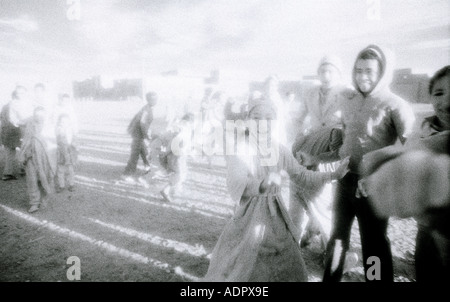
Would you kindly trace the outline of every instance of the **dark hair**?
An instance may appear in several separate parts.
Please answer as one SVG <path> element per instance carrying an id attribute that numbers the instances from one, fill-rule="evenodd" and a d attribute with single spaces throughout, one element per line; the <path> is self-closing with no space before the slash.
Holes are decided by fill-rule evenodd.
<path id="1" fill-rule="evenodd" d="M 442 78 L 450 75 L 450 65 L 448 65 L 440 69 L 434 74 L 430 80 L 428 89 L 431 96 L 432 92 L 432 91 L 435 84 L 438 80 Z"/>
<path id="2" fill-rule="evenodd" d="M 181 120 L 191 122 L 193 122 L 195 117 L 194 114 L 190 113 L 186 113 L 181 119 Z"/>
<path id="3" fill-rule="evenodd" d="M 376 60 L 378 63 L 380 77 L 384 74 L 383 62 L 385 59 L 384 60 L 384 55 L 381 50 L 378 49 L 378 47 L 373 46 L 369 46 L 361 52 L 359 54 L 356 60 L 356 61 L 361 60 Z"/>
<path id="4" fill-rule="evenodd" d="M 17 91 L 22 89 L 26 91 L 28 90 L 23 86 L 19 85 L 17 86 L 16 87 L 14 91 L 13 90 L 11 97 L 12 95 L 12 99 L 17 99 Z"/>
<path id="5" fill-rule="evenodd" d="M 44 90 L 45 90 L 45 85 L 42 83 L 37 83 L 36 85 L 35 83 L 34 89 L 36 89 L 40 88 Z"/>

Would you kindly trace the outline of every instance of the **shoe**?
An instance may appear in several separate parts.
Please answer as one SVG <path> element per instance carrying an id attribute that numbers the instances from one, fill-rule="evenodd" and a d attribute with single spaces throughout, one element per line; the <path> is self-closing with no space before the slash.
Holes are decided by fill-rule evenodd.
<path id="1" fill-rule="evenodd" d="M 134 178 L 132 176 L 126 175 L 122 175 L 121 178 L 124 182 L 132 184 L 136 182 Z"/>
<path id="2" fill-rule="evenodd" d="M 4 175 L 2 178 L 3 181 L 17 180 L 17 176 L 16 178 L 14 175 Z"/>
<path id="3" fill-rule="evenodd" d="M 69 186 L 68 189 L 68 191 L 73 192 L 75 190 L 74 186 Z"/>
<path id="4" fill-rule="evenodd" d="M 144 175 L 149 173 L 151 170 L 151 166 L 149 165 L 145 165 L 144 168 Z"/>
<path id="5" fill-rule="evenodd" d="M 33 205 L 33 207 L 32 205 L 28 211 L 29 213 L 33 213 L 39 210 L 39 206 L 37 205 Z"/>
<path id="6" fill-rule="evenodd" d="M 172 202 L 172 200 L 170 196 L 164 191 L 166 190 L 161 190 L 160 193 L 164 199 L 164 200 L 168 202 Z"/>

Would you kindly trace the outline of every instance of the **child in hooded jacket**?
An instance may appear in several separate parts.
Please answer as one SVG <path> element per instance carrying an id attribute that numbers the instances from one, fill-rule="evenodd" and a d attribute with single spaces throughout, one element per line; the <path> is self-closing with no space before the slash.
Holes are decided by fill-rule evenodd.
<path id="1" fill-rule="evenodd" d="M 404 100 L 390 91 L 389 86 L 392 74 L 392 58 L 389 51 L 374 45 L 369 45 L 358 54 L 353 69 L 353 82 L 356 90 L 347 92 L 340 105 L 342 112 L 343 136 L 343 144 L 339 151 L 340 158 L 350 156 L 349 173 L 343 178 L 338 181 L 333 208 L 333 224 L 330 239 L 327 246 L 325 269 L 323 282 L 341 281 L 346 254 L 349 248 L 351 229 L 354 218 L 358 218 L 362 249 L 362 259 L 364 267 L 366 281 L 376 281 L 393 282 L 393 267 L 390 243 L 387 234 L 388 220 L 376 216 L 366 197 L 361 195 L 357 185 L 362 183 L 359 168 L 363 155 L 370 152 L 396 143 L 397 139 L 403 144 L 412 131 L 415 118 L 411 106 Z M 368 259 L 373 256 L 378 258 L 380 262 L 380 274 L 373 276 L 367 273 L 372 264 Z"/>

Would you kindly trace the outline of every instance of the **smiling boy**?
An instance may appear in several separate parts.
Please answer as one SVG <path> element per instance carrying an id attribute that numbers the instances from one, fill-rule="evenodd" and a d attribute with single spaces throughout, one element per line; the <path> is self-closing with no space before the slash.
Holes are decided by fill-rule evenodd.
<path id="1" fill-rule="evenodd" d="M 370 267 L 367 260 L 372 256 L 378 257 L 381 264 L 381 281 L 393 282 L 392 258 L 389 240 L 386 233 L 389 220 L 378 218 L 374 213 L 366 197 L 359 195 L 358 183 L 361 178 L 359 174 L 359 166 L 364 154 L 393 144 L 399 139 L 403 144 L 411 131 L 415 120 L 413 110 L 407 102 L 391 92 L 388 85 L 391 81 L 391 71 L 392 63 L 388 53 L 375 45 L 370 45 L 359 53 L 354 64 L 353 73 L 354 92 L 349 92 L 342 102 L 343 144 L 339 151 L 341 159 L 350 155 L 350 172 L 338 182 L 333 208 L 333 224 L 330 238 L 327 248 L 326 265 L 323 281 L 337 281 L 341 279 L 346 252 L 349 248 L 351 229 L 354 218 L 358 218 L 362 249 L 363 263 L 365 271 L 366 281 L 370 281 L 366 273 Z"/>

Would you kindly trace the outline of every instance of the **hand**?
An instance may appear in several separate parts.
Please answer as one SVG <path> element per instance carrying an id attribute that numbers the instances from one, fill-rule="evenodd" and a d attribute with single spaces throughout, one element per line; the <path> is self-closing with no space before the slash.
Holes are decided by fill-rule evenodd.
<path id="1" fill-rule="evenodd" d="M 281 184 L 282 178 L 280 173 L 272 172 L 270 172 L 269 176 L 268 174 L 268 179 L 267 183 L 269 186 L 272 185 L 280 186 Z"/>
<path id="2" fill-rule="evenodd" d="M 274 172 L 270 172 L 268 176 L 265 177 L 260 186 L 260 192 L 262 193 L 268 190 L 270 187 L 275 186 L 280 186 L 281 184 L 282 178 L 280 173 Z"/>
<path id="3" fill-rule="evenodd" d="M 368 197 L 366 180 L 364 179 L 360 179 L 358 182 L 358 187 L 355 194 L 357 198 L 366 197 Z"/>
<path id="4" fill-rule="evenodd" d="M 350 157 L 346 157 L 346 158 L 342 160 L 339 166 L 333 174 L 335 179 L 340 179 L 344 177 L 349 171 L 348 164 L 349 166 Z"/>
<path id="5" fill-rule="evenodd" d="M 296 158 L 298 162 L 302 165 L 307 167 L 317 165 L 318 163 L 315 157 L 309 154 L 305 153 L 301 151 L 298 151 L 296 154 Z"/>

